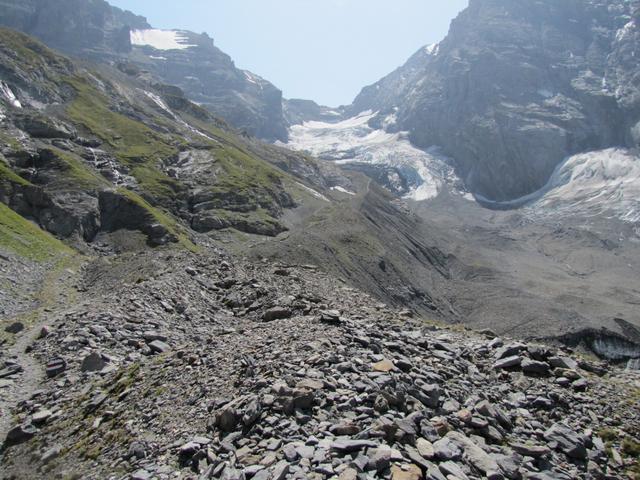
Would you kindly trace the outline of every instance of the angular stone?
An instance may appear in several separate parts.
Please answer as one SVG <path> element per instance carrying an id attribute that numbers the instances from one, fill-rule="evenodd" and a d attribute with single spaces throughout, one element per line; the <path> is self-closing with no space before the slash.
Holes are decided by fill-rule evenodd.
<path id="1" fill-rule="evenodd" d="M 13 322 L 5 328 L 5 332 L 13 334 L 16 334 L 24 330 L 24 324 L 20 322 Z"/>
<path id="2" fill-rule="evenodd" d="M 411 464 L 407 464 L 403 465 L 393 465 L 391 469 L 391 480 L 420 480 L 424 477 L 422 475 L 422 470 L 418 466 Z"/>
<path id="3" fill-rule="evenodd" d="M 46 368 L 46 373 L 47 377 L 52 378 L 62 373 L 66 370 L 66 361 L 61 358 L 54 358 L 47 363 Z"/>
<path id="4" fill-rule="evenodd" d="M 281 461 L 273 467 L 271 478 L 273 480 L 284 480 L 289 472 L 290 467 L 289 463 L 283 460 Z"/>
<path id="5" fill-rule="evenodd" d="M 560 356 L 556 356 L 548 359 L 549 363 L 552 367 L 570 370 L 578 370 L 578 365 L 576 361 L 568 357 Z"/>
<path id="6" fill-rule="evenodd" d="M 470 464 L 478 470 L 488 475 L 489 472 L 496 471 L 500 471 L 500 468 L 496 461 L 473 441 L 461 432 L 452 432 L 447 433 L 447 438 L 460 447 L 463 451 L 463 458 Z"/>
<path id="7" fill-rule="evenodd" d="M 509 357 L 518 356 L 522 351 L 526 349 L 525 345 L 521 343 L 513 343 L 500 348 L 495 352 L 494 357 L 498 360 L 503 359 Z"/>
<path id="8" fill-rule="evenodd" d="M 290 308 L 286 307 L 274 307 L 266 311 L 265 311 L 262 318 L 266 322 L 290 318 L 292 316 L 292 312 Z"/>
<path id="9" fill-rule="evenodd" d="M 358 434 L 361 430 L 359 426 L 354 423 L 349 422 L 347 423 L 343 423 L 332 425 L 329 429 L 330 432 L 337 436 L 353 436 Z"/>
<path id="10" fill-rule="evenodd" d="M 338 452 L 343 453 L 349 453 L 356 452 L 365 448 L 374 448 L 378 446 L 378 444 L 372 441 L 366 440 L 335 440 L 331 445 L 331 449 Z"/>
<path id="11" fill-rule="evenodd" d="M 420 455 L 426 459 L 429 460 L 433 459 L 435 455 L 435 452 L 433 444 L 427 440 L 423 438 L 418 438 L 416 442 L 416 448 Z"/>
<path id="12" fill-rule="evenodd" d="M 469 478 L 462 470 L 458 464 L 452 461 L 447 461 L 440 464 L 439 467 L 442 473 L 448 476 L 452 475 L 456 478 L 462 480 L 469 480 Z"/>
<path id="13" fill-rule="evenodd" d="M 512 356 L 504 358 L 499 360 L 494 364 L 493 369 L 505 369 L 512 368 L 520 366 L 522 361 L 522 357 L 518 356 Z"/>
<path id="14" fill-rule="evenodd" d="M 528 443 L 511 443 L 511 448 L 518 453 L 525 456 L 536 458 L 542 457 L 549 454 L 551 451 L 547 446 L 543 446 L 535 445 Z"/>
<path id="15" fill-rule="evenodd" d="M 444 438 L 439 440 L 433 444 L 435 455 L 438 459 L 442 461 L 449 460 L 456 460 L 460 457 L 462 453 L 461 449 L 448 438 Z"/>
<path id="16" fill-rule="evenodd" d="M 160 340 L 155 340 L 151 342 L 148 345 L 151 350 L 156 353 L 164 353 L 170 350 L 170 346 L 166 343 Z"/>
<path id="17" fill-rule="evenodd" d="M 521 363 L 521 367 L 523 372 L 534 375 L 545 375 L 549 374 L 550 366 L 545 362 L 533 360 L 529 358 L 524 358 Z"/>
<path id="18" fill-rule="evenodd" d="M 549 442 L 554 442 L 559 450 L 563 451 L 568 457 L 583 460 L 587 458 L 587 450 L 585 446 L 584 441 L 579 435 L 564 425 L 556 423 L 544 433 L 544 438 Z"/>
<path id="19" fill-rule="evenodd" d="M 369 464 L 371 468 L 380 472 L 387 469 L 394 462 L 403 461 L 402 453 L 385 445 L 380 446 L 380 447 L 373 449 L 368 452 L 369 458 Z"/>
<path id="20" fill-rule="evenodd" d="M 383 360 L 381 361 L 376 363 L 372 365 L 372 367 L 373 371 L 385 373 L 392 371 L 395 367 L 392 361 L 388 360 Z"/>
<path id="21" fill-rule="evenodd" d="M 43 424 L 52 416 L 52 412 L 49 410 L 44 409 L 37 411 L 32 417 L 32 422 L 37 425 Z"/>
<path id="22" fill-rule="evenodd" d="M 226 406 L 217 413 L 215 420 L 215 425 L 221 430 L 225 432 L 233 432 L 237 427 L 240 421 L 239 415 L 235 409 L 230 406 Z"/>
<path id="23" fill-rule="evenodd" d="M 7 434 L 5 441 L 5 445 L 14 445 L 25 442 L 29 440 L 34 437 L 38 430 L 31 424 L 22 424 L 12 427 Z"/>
<path id="24" fill-rule="evenodd" d="M 336 310 L 328 310 L 320 312 L 320 321 L 324 323 L 331 324 L 341 324 L 341 319 L 340 312 Z"/>
<path id="25" fill-rule="evenodd" d="M 93 352 L 85 357 L 82 362 L 81 367 L 81 372 L 95 372 L 100 371 L 106 366 L 107 362 L 103 358 L 98 352 Z"/>

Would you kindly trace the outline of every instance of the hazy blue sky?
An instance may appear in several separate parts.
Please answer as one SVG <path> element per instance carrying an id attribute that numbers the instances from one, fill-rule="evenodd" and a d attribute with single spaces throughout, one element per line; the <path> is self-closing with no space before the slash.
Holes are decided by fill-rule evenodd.
<path id="1" fill-rule="evenodd" d="M 183 0 L 176 1 L 153 0 L 110 0 L 112 4 L 145 16 L 155 28 L 178 28 L 207 33 L 214 38 L 216 45 L 232 57 L 238 67 L 249 70 L 269 80 L 283 90 L 285 97 L 311 99 L 330 106 L 350 103 L 363 86 L 373 83 L 400 65 L 421 46 L 439 41 L 445 36 L 450 22 L 467 4 L 468 0 Z"/>

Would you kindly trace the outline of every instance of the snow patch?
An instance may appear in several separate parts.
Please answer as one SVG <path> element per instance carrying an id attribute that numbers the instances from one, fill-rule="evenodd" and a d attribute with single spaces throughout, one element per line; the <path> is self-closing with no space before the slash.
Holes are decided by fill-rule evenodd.
<path id="1" fill-rule="evenodd" d="M 335 186 L 330 188 L 332 189 L 330 190 L 338 191 L 342 193 L 354 196 L 356 195 L 355 193 L 348 190 L 343 187 L 339 186 Z"/>
<path id="2" fill-rule="evenodd" d="M 162 56 L 156 56 L 150 55 L 149 58 L 156 60 L 160 60 L 164 61 L 168 59 L 167 58 Z"/>
<path id="3" fill-rule="evenodd" d="M 541 89 L 537 91 L 538 94 L 545 98 L 549 99 L 554 97 L 554 94 L 550 91 L 546 89 Z"/>
<path id="4" fill-rule="evenodd" d="M 437 56 L 439 52 L 440 47 L 440 43 L 436 43 L 426 46 L 425 49 L 426 53 L 433 56 Z"/>
<path id="5" fill-rule="evenodd" d="M 159 96 L 149 91 L 143 90 L 143 93 L 155 103 L 159 107 L 170 115 L 175 121 L 179 123 L 193 133 L 202 137 L 215 141 L 213 138 L 200 131 L 189 124 L 173 112 Z"/>
<path id="6" fill-rule="evenodd" d="M 244 75 L 248 82 L 249 82 L 257 86 L 262 90 L 263 88 L 262 82 L 255 76 L 250 72 L 248 71 L 243 71 Z"/>
<path id="7" fill-rule="evenodd" d="M 197 46 L 188 44 L 188 39 L 184 32 L 172 30 L 146 29 L 144 30 L 131 30 L 130 37 L 132 45 L 141 46 L 150 46 L 158 50 L 180 50 Z"/>
<path id="8" fill-rule="evenodd" d="M 296 182 L 299 186 L 308 192 L 313 196 L 321 200 L 328 202 L 330 202 L 330 201 L 327 197 L 313 189 L 299 182 Z"/>
<path id="9" fill-rule="evenodd" d="M 386 117 L 385 118 L 383 122 L 383 127 L 385 130 L 389 128 L 387 127 L 393 126 L 397 124 L 397 113 L 392 113 L 394 114 L 391 114 Z"/>
<path id="10" fill-rule="evenodd" d="M 407 132 L 388 133 L 384 130 L 374 129 L 369 126 L 369 121 L 375 117 L 378 113 L 368 110 L 348 119 L 334 123 L 311 121 L 291 127 L 288 148 L 295 150 L 308 152 L 315 156 L 341 164 L 365 164 L 385 166 L 399 169 L 415 177 L 415 185 L 405 197 L 414 200 L 425 200 L 436 196 L 445 184 L 453 185 L 459 182 L 446 160 L 434 149 L 426 151 L 414 147 L 409 141 Z"/>
<path id="11" fill-rule="evenodd" d="M 17 98 L 9 86 L 4 82 L 0 80 L 0 93 L 1 97 L 5 99 L 9 104 L 15 108 L 22 108 L 22 104 Z"/>
<path id="12" fill-rule="evenodd" d="M 616 41 L 619 42 L 625 39 L 631 32 L 634 28 L 635 24 L 634 20 L 631 20 L 622 28 L 617 31 L 616 34 Z"/>

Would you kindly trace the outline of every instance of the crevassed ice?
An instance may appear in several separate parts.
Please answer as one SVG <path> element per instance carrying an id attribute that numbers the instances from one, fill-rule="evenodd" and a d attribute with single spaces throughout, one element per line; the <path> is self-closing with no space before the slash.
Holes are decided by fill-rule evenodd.
<path id="1" fill-rule="evenodd" d="M 186 36 L 183 32 L 172 30 L 147 29 L 143 30 L 131 30 L 130 35 L 132 45 L 143 46 L 150 46 L 158 50 L 179 50 L 197 46 L 186 43 L 188 41 Z"/>
<path id="2" fill-rule="evenodd" d="M 640 157 L 625 149 L 612 148 L 609 149 L 578 154 L 567 159 L 556 169 L 545 189 L 544 195 L 537 201 L 534 207 L 559 211 L 579 211 L 585 214 L 599 215 L 608 213 L 613 216 L 628 222 L 640 222 Z"/>
<path id="3" fill-rule="evenodd" d="M 525 206 L 534 213 L 543 216 L 556 215 L 563 216 L 577 214 L 588 216 L 607 216 L 632 223 L 640 222 L 640 157 L 628 150 L 619 147 L 577 154 L 566 159 L 555 170 L 546 185 L 541 189 L 524 197 L 507 202 L 491 202 L 479 196 L 485 203 L 493 203 L 500 206 L 515 207 Z"/>
<path id="4" fill-rule="evenodd" d="M 410 192 L 406 197 L 415 200 L 425 200 L 437 196 L 443 185 L 455 179 L 452 168 L 434 151 L 425 151 L 412 146 L 405 131 L 392 133 L 369 127 L 368 122 L 378 114 L 369 110 L 345 120 L 333 123 L 317 121 L 311 121 L 291 127 L 289 141 L 286 146 L 294 150 L 305 151 L 321 158 L 332 160 L 340 164 L 363 163 L 410 169 L 418 175 L 421 183 Z"/>

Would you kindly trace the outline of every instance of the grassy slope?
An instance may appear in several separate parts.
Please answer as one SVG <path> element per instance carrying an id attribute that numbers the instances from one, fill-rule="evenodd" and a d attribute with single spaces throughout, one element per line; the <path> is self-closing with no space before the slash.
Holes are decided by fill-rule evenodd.
<path id="1" fill-rule="evenodd" d="M 18 255 L 38 262 L 50 260 L 59 255 L 73 253 L 71 249 L 51 235 L 14 212 L 4 204 L 0 203 L 0 249 L 7 250 Z"/>

